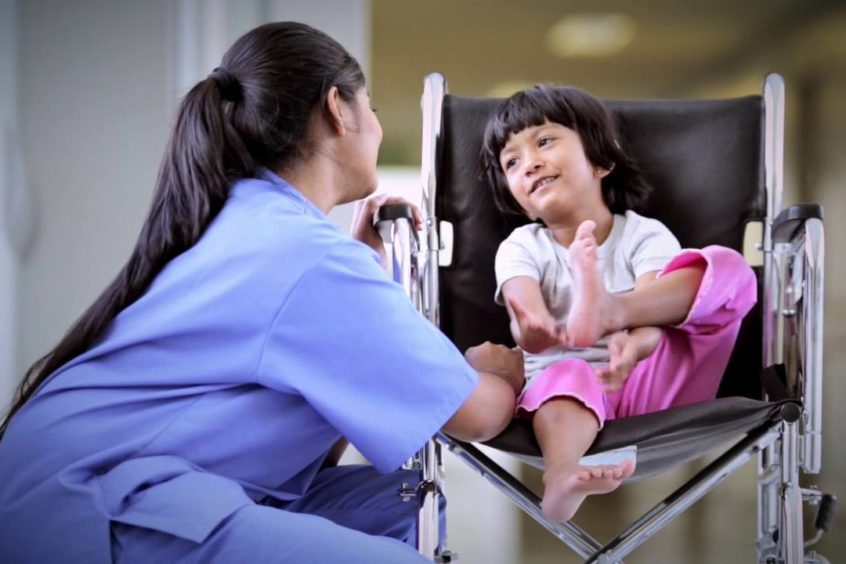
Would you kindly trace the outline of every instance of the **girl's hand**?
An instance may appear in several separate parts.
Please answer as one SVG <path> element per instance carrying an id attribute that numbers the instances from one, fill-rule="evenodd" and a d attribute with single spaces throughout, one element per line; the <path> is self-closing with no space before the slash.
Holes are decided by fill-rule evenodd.
<path id="1" fill-rule="evenodd" d="M 522 349 L 532 353 L 539 353 L 554 347 L 567 347 L 568 343 L 565 327 L 557 325 L 553 316 L 544 307 L 543 311 L 531 312 L 525 309 L 515 300 L 505 298 L 512 313 L 512 333 Z"/>
<path id="2" fill-rule="evenodd" d="M 604 368 L 597 369 L 596 373 L 606 392 L 612 392 L 621 389 L 625 381 L 629 376 L 638 362 L 638 344 L 635 339 L 625 331 L 612 334 L 609 338 L 609 351 L 611 355 L 609 366 Z"/>
<path id="3" fill-rule="evenodd" d="M 509 348 L 503 345 L 486 342 L 480 345 L 468 348 L 465 353 L 465 358 L 470 365 L 479 372 L 484 372 L 496 375 L 506 380 L 515 389 L 515 393 L 519 394 L 525 382 L 523 353 L 517 348 Z"/>
<path id="4" fill-rule="evenodd" d="M 351 236 L 374 249 L 380 256 L 383 266 L 387 265 L 387 257 L 381 237 L 372 222 L 377 209 L 386 204 L 406 204 L 411 206 L 414 219 L 414 229 L 418 230 L 422 229 L 422 214 L 418 208 L 403 198 L 383 194 L 368 199 L 359 201 L 356 205 L 351 227 Z"/>

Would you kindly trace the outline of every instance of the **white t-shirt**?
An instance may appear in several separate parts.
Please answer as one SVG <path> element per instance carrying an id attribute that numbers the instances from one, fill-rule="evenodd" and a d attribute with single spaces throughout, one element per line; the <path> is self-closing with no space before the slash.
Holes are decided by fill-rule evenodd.
<path id="1" fill-rule="evenodd" d="M 557 242 L 549 229 L 536 223 L 517 228 L 500 244 L 495 261 L 497 284 L 495 300 L 502 305 L 501 286 L 509 279 L 520 276 L 527 276 L 538 281 L 548 309 L 559 324 L 565 325 L 571 303 L 573 279 L 568 249 Z M 679 242 L 666 226 L 656 220 L 644 217 L 632 211 L 628 211 L 623 215 L 614 215 L 612 228 L 607 238 L 598 248 L 598 266 L 608 292 L 619 293 L 632 290 L 638 277 L 646 273 L 660 270 L 681 250 Z M 585 349 L 571 349 L 553 348 L 539 354 L 525 353 L 526 376 L 528 381 L 551 364 L 566 358 L 581 358 L 593 364 L 608 363 L 609 357 L 606 342 L 603 338 L 593 347 Z"/>

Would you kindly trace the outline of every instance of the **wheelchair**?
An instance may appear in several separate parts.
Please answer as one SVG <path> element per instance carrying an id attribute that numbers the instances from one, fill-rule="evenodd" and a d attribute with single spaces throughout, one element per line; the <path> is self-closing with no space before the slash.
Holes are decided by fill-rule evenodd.
<path id="1" fill-rule="evenodd" d="M 762 264 L 754 267 L 759 284 L 758 303 L 745 318 L 716 400 L 608 421 L 586 455 L 636 448 L 636 471 L 630 480 L 640 480 L 723 448 L 713 461 L 607 543 L 601 543 L 572 522 L 553 522 L 543 516 L 538 495 L 476 447 L 439 433 L 410 462 L 424 475 L 416 496 L 420 503 L 418 545 L 420 553 L 436 562 L 452 562 L 457 556 L 438 546 L 438 500 L 444 484 L 442 449 L 450 449 L 586 562 L 617 563 L 752 458 L 758 459 L 758 510 L 756 547 L 758 563 L 828 562 L 819 554 L 805 551 L 830 529 L 837 501 L 834 496 L 800 486 L 800 474 L 817 474 L 821 471 L 824 241 L 822 208 L 814 203 L 782 207 L 785 83 L 778 74 L 766 76 L 762 94 L 722 100 L 640 100 L 607 102 L 627 146 L 654 189 L 644 214 L 659 219 L 675 234 L 684 248 L 722 245 L 742 252 L 747 225 L 760 223 Z M 506 309 L 494 303 L 494 258 L 498 245 L 521 221 L 502 216 L 480 176 L 479 157 L 484 127 L 501 100 L 449 96 L 444 76 L 436 73 L 426 77 L 422 99 L 423 123 L 422 167 L 424 231 L 416 234 L 407 206 L 385 206 L 375 219 L 392 255 L 392 271 L 423 315 L 449 336 L 461 351 L 486 341 L 513 346 Z M 504 432 L 485 444 L 543 469 L 540 451 L 529 421 L 516 418 Z M 817 507 L 814 538 L 806 539 L 803 522 L 804 503 Z"/>

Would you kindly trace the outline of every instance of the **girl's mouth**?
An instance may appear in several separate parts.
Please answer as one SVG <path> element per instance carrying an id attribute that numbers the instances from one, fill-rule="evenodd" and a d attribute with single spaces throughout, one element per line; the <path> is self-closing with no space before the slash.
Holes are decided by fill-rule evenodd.
<path id="1" fill-rule="evenodd" d="M 547 176 L 540 178 L 533 183 L 530 190 L 529 195 L 540 189 L 544 187 L 558 178 L 557 174 L 556 176 Z"/>

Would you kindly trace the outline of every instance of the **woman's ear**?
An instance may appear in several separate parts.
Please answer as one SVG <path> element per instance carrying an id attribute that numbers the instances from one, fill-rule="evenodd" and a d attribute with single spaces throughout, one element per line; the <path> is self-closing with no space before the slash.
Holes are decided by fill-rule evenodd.
<path id="1" fill-rule="evenodd" d="M 347 130 L 344 119 L 344 114 L 350 110 L 341 97 L 337 87 L 333 85 L 327 93 L 325 104 L 328 125 L 332 131 L 339 135 L 344 135 Z"/>

